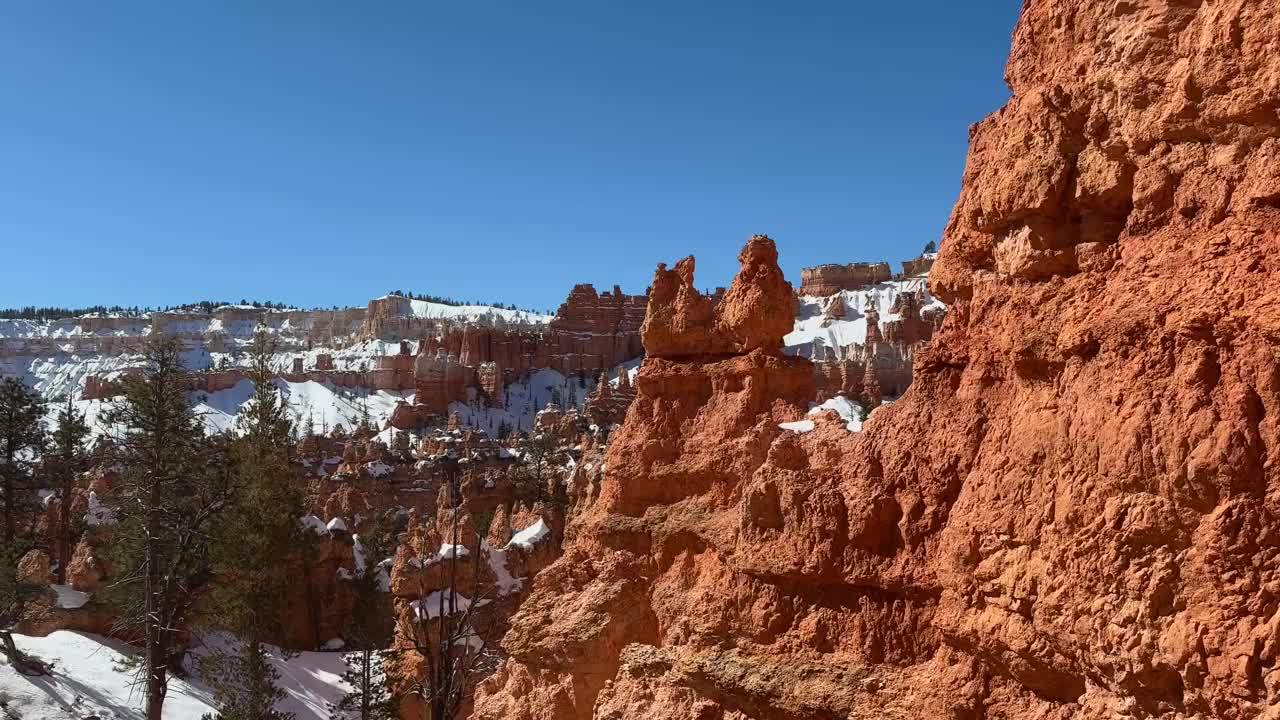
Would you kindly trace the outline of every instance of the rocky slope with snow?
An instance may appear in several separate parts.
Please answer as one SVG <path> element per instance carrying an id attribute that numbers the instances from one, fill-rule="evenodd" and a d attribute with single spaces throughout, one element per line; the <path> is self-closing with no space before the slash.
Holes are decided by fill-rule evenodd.
<path id="1" fill-rule="evenodd" d="M 0 717 L 18 720 L 76 720 L 93 717 L 102 720 L 132 720 L 142 717 L 140 692 L 135 686 L 134 673 L 121 662 L 136 656 L 137 650 L 125 644 L 88 633 L 57 631 L 44 637 L 16 636 L 17 647 L 53 665 L 52 675 L 30 678 L 0 668 Z M 329 708 L 350 688 L 341 680 L 346 668 L 339 653 L 303 652 L 287 659 L 277 648 L 269 648 L 270 663 L 281 675 L 280 687 L 286 696 L 276 707 L 282 712 L 294 713 L 296 720 L 331 720 L 334 716 Z M 170 684 L 162 718 L 169 720 L 191 720 L 216 711 L 212 691 L 192 675 L 185 679 L 175 678 Z M 197 654 L 192 655 L 189 671 L 194 671 Z"/>
<path id="2" fill-rule="evenodd" d="M 644 320 L 646 296 L 628 296 L 616 288 L 599 294 L 591 285 L 578 285 L 554 317 L 490 306 L 453 306 L 393 295 L 372 300 L 367 308 L 326 311 L 277 310 L 229 305 L 206 312 L 160 312 L 129 316 L 88 316 L 52 321 L 0 320 L 0 375 L 21 378 L 51 400 L 71 399 L 87 414 L 97 433 L 106 432 L 99 421 L 119 391 L 121 379 L 140 368 L 145 340 L 158 333 L 176 334 L 188 344 L 184 362 L 192 374 L 193 401 L 211 432 L 230 429 L 252 387 L 243 368 L 255 332 L 262 327 L 272 336 L 277 385 L 299 427 L 323 434 L 338 426 L 349 428 L 366 418 L 374 426 L 417 432 L 423 424 L 457 414 L 464 425 L 491 433 L 532 430 L 537 413 L 549 404 L 584 409 L 601 373 L 616 385 L 619 370 L 634 367 L 642 353 L 639 330 Z M 860 276 L 826 280 L 827 295 L 799 295 L 793 332 L 787 335 L 788 352 L 815 360 L 819 381 L 818 402 L 842 393 L 866 406 L 864 380 L 875 374 L 882 395 L 897 396 L 909 385 L 912 354 L 927 341 L 944 310 L 924 286 L 931 258 L 924 256 L 903 266 L 916 273 L 862 284 Z M 621 422 L 626 391 L 609 399 L 612 407 L 601 422 Z"/>

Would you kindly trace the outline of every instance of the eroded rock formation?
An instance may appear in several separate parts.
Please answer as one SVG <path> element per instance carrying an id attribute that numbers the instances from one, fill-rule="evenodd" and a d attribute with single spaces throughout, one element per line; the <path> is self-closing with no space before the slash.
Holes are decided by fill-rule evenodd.
<path id="1" fill-rule="evenodd" d="M 646 307 L 646 295 L 626 295 L 617 287 L 600 294 L 590 285 L 576 285 L 552 320 L 532 323 L 526 313 L 498 308 L 455 308 L 393 295 L 371 301 L 356 333 L 345 340 L 395 342 L 396 351 L 388 355 L 357 353 L 338 368 L 331 352 L 299 354 L 303 340 L 309 349 L 311 340 L 301 319 L 297 328 L 276 317 L 297 313 L 248 309 L 182 314 L 186 321 L 178 325 L 172 314 L 156 313 L 153 318 L 117 318 L 121 322 L 99 328 L 96 321 L 87 326 L 102 331 L 139 332 L 129 347 L 136 353 L 150 325 L 157 322 L 195 345 L 226 352 L 227 330 L 242 341 L 261 325 L 273 330 L 281 378 L 293 383 L 315 381 L 337 388 L 415 392 L 414 405 L 398 408 L 389 423 L 399 429 L 412 429 L 448 413 L 449 404 L 476 399 L 494 408 L 504 405 L 506 385 L 526 380 L 532 372 L 545 368 L 587 380 L 641 354 L 640 330 Z M 122 379 L 140 368 L 127 366 L 85 376 L 79 395 L 82 400 L 105 400 L 123 393 Z M 250 377 L 246 368 L 192 369 L 190 385 L 194 392 L 215 393 L 233 388 Z M 24 337 L 15 342 L 15 352 L 33 352 L 30 343 L 41 337 Z M 40 327 L 44 333 L 82 332 L 84 328 Z"/>
<path id="2" fill-rule="evenodd" d="M 893 275 L 889 263 L 879 262 L 875 263 L 827 264 L 801 269 L 801 285 L 798 291 L 801 295 L 818 296 L 828 296 L 844 290 L 854 290 L 892 279 Z"/>
<path id="3" fill-rule="evenodd" d="M 1015 31 L 1007 76 L 1013 95 L 1007 106 L 974 128 L 966 177 L 929 285 L 952 309 L 928 348 L 915 357 L 915 381 L 901 401 L 878 410 L 857 434 L 822 416 L 807 433 L 777 427 L 802 409 L 812 378 L 807 361 L 726 343 L 720 315 L 687 292 L 693 263 L 657 272 L 645 335 L 661 342 L 639 371 L 637 398 L 610 448 L 599 500 L 570 525 L 565 556 L 541 573 L 503 643 L 510 657 L 477 698 L 475 718 L 1016 718 L 1275 717 L 1280 703 L 1280 532 L 1280 288 L 1274 281 L 1280 265 L 1280 29 L 1275 2 L 1028 1 Z"/>

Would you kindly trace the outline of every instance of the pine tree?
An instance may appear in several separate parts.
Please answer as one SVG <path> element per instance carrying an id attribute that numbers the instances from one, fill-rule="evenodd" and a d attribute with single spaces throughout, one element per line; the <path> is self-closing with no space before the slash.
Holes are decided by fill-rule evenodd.
<path id="1" fill-rule="evenodd" d="M 72 496 L 76 479 L 86 468 L 87 460 L 84 444 L 89 432 L 84 413 L 77 410 L 69 397 L 65 405 L 58 413 L 52 439 L 51 454 L 47 461 L 52 478 L 56 485 L 59 499 L 56 541 L 52 543 L 56 550 L 57 571 L 56 576 L 59 582 L 65 582 L 66 570 L 70 560 L 75 532 L 71 514 Z"/>
<path id="2" fill-rule="evenodd" d="M 342 679 L 351 688 L 338 703 L 330 707 L 333 720 L 394 720 L 398 712 L 398 703 L 387 688 L 383 665 L 393 632 L 392 618 L 393 614 L 386 591 L 387 579 L 380 560 L 390 554 L 390 538 L 381 521 L 374 521 L 353 539 L 358 550 L 356 572 L 350 582 L 354 602 L 352 612 L 344 631 L 347 651 L 343 659 L 348 668 Z"/>
<path id="3" fill-rule="evenodd" d="M 248 641 L 234 651 L 218 654 L 204 660 L 213 668 L 209 673 L 215 701 L 219 709 L 216 713 L 203 715 L 202 720 L 293 720 L 295 714 L 278 711 L 273 707 L 287 695 L 278 687 L 279 671 L 274 668 L 263 644 Z"/>
<path id="4" fill-rule="evenodd" d="M 21 521 L 36 507 L 32 483 L 32 464 L 45 446 L 45 435 L 41 422 L 44 406 L 39 396 L 15 378 L 0 381 L 0 492 L 0 576 L 0 651 L 17 673 L 34 675 L 44 674 L 46 670 L 42 664 L 20 652 L 14 644 L 11 633 L 18 622 L 24 618 L 37 598 L 49 590 L 44 586 L 28 582 L 19 575 L 18 564 L 24 554 L 34 546 L 33 523 Z"/>
<path id="5" fill-rule="evenodd" d="M 44 412 L 44 406 L 40 396 L 17 379 L 7 378 L 0 382 L 0 544 L 11 548 L 17 540 L 19 518 L 34 507 L 34 498 L 31 484 L 32 468 L 35 459 L 44 449 L 46 438 L 41 422 Z"/>
<path id="6" fill-rule="evenodd" d="M 288 461 L 292 424 L 272 382 L 271 359 L 275 346 L 264 329 L 256 333 L 250 359 L 250 377 L 256 390 L 240 412 L 242 435 L 231 443 L 232 481 L 227 511 L 213 536 L 211 551 L 213 569 L 220 581 L 208 593 L 204 609 L 205 620 L 242 638 L 243 646 L 227 652 L 215 652 L 202 661 L 201 673 L 218 689 L 219 718 L 261 717 L 284 718 L 281 714 L 239 714 L 249 712 L 267 712 L 280 694 L 276 684 L 279 675 L 265 660 L 265 642 L 285 639 L 276 637 L 293 587 L 304 529 L 299 523 L 305 504 L 302 485 Z"/>
<path id="7" fill-rule="evenodd" d="M 182 343 L 176 338 L 158 335 L 147 343 L 145 373 L 125 381 L 123 401 L 107 414 L 107 424 L 119 430 L 115 442 L 122 469 L 121 481 L 108 501 L 118 520 L 112 543 L 112 560 L 117 578 L 106 593 L 118 612 L 116 630 L 143 638 L 143 654 L 139 661 L 147 720 L 160 720 L 167 689 L 169 668 L 175 666 L 183 653 L 181 635 L 193 612 L 198 597 L 214 579 L 209 556 L 210 534 L 225 503 L 230 482 L 225 446 L 206 440 L 200 423 L 187 403 L 187 377 L 181 361 Z"/>

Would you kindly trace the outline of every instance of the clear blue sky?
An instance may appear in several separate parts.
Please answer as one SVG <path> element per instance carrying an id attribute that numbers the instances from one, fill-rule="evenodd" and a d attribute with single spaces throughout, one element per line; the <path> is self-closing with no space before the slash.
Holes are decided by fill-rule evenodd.
<path id="1" fill-rule="evenodd" d="M 304 306 L 361 304 L 394 288 L 553 309 L 577 281 L 642 291 L 657 262 L 697 254 L 699 286 L 728 284 L 740 245 L 753 233 L 768 233 L 779 242 L 785 271 L 796 282 L 800 267 L 819 263 L 908 257 L 939 236 L 958 191 L 970 125 L 999 107 L 1007 97 L 1002 72 L 1020 2 L 899 2 L 581 1 L 369 2 L 226 0 L 215 2 L 53 2 L 26 0 L 0 5 L 0 305 L 171 304 L 200 299 L 271 299 Z"/>

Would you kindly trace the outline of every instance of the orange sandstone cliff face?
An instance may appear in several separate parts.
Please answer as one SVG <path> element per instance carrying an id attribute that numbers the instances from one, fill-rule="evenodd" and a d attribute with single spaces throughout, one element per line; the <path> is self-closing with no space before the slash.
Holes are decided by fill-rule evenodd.
<path id="1" fill-rule="evenodd" d="M 657 273 L 643 336 L 649 353 L 637 378 L 637 397 L 610 447 L 600 499 L 569 525 L 564 557 L 542 572 L 503 643 L 510 659 L 479 691 L 473 718 L 502 718 L 1005 718 L 1280 717 L 1280 282 L 1280 6 L 1270 1 L 1030 0 L 1015 31 L 1007 76 L 1014 97 L 974 129 L 963 186 L 931 278 L 931 289 L 953 307 L 929 348 L 916 356 L 914 384 L 900 402 L 878 410 L 858 434 L 825 417 L 810 432 L 790 432 L 777 424 L 798 418 L 812 390 L 809 363 L 778 353 L 785 293 L 771 241 L 753 238 L 741 256 L 743 270 L 719 305 L 693 290 L 691 259 Z"/>

